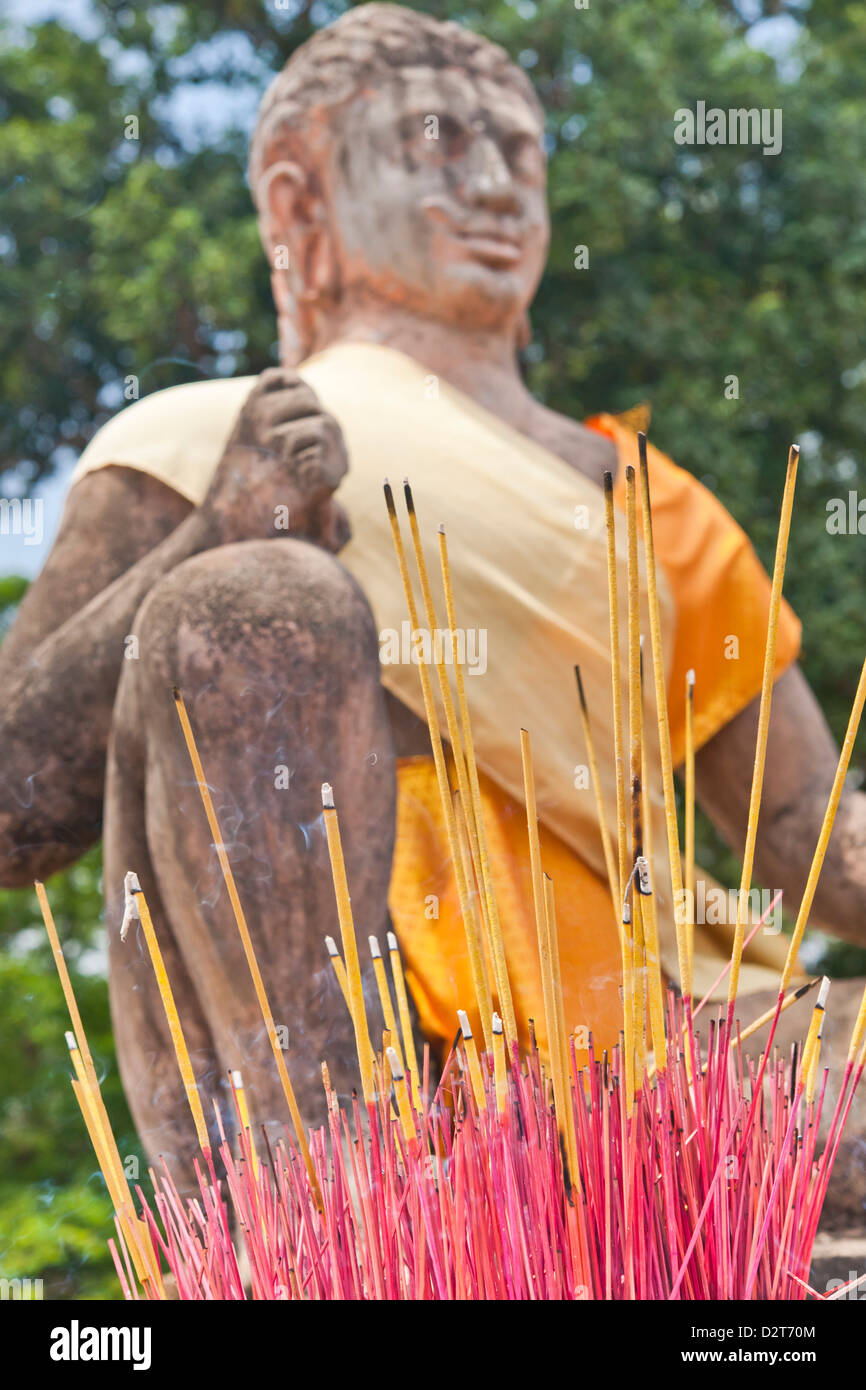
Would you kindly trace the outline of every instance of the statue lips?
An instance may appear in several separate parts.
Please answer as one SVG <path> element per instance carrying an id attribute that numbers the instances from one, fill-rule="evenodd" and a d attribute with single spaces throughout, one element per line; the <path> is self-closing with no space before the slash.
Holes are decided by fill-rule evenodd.
<path id="1" fill-rule="evenodd" d="M 495 229 L 487 230 L 471 227 L 456 230 L 455 234 L 466 246 L 472 256 L 490 267 L 507 269 L 519 263 L 522 257 L 522 248 L 519 242 Z"/>
<path id="2" fill-rule="evenodd" d="M 423 207 L 428 216 L 445 228 L 458 242 L 462 243 L 472 258 L 477 260 L 492 268 L 509 269 L 517 265 L 523 257 L 523 245 L 520 239 L 508 232 L 497 222 L 469 222 L 457 216 L 435 198 L 425 200 Z"/>

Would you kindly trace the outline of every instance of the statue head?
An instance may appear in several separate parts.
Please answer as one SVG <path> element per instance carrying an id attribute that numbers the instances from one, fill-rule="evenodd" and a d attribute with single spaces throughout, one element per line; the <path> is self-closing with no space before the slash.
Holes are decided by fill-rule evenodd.
<path id="1" fill-rule="evenodd" d="M 249 178 L 272 271 L 283 361 L 297 361 L 328 339 L 328 327 L 348 304 L 399 306 L 428 319 L 511 336 L 516 346 L 525 330 L 526 312 L 542 273 L 549 239 L 541 108 L 528 80 L 500 48 L 468 31 L 393 4 L 370 3 L 354 9 L 302 45 L 271 84 L 263 100 L 250 149 Z"/>

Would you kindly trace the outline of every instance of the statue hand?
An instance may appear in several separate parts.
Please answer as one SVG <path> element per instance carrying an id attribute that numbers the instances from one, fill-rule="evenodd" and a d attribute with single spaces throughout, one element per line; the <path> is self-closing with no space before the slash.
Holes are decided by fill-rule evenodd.
<path id="1" fill-rule="evenodd" d="M 347 470 L 348 460 L 340 428 L 333 417 L 323 412 L 313 390 L 294 372 L 280 367 L 264 370 L 248 396 L 216 470 L 202 507 L 215 529 L 220 544 L 244 540 L 291 536 L 306 539 L 336 553 L 350 537 L 347 517 L 332 495 Z"/>

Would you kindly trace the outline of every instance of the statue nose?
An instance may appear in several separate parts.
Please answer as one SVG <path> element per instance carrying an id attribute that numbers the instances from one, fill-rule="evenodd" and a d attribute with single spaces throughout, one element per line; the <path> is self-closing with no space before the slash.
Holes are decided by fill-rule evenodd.
<path id="1" fill-rule="evenodd" d="M 473 141 L 469 156 L 469 168 L 465 183 L 466 194 L 476 204 L 499 212 L 518 211 L 520 204 L 518 193 L 508 163 L 495 141 L 486 136 Z"/>

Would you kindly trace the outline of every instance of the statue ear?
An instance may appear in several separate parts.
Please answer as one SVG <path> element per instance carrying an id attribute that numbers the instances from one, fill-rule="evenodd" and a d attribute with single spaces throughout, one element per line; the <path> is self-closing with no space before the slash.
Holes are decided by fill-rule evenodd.
<path id="1" fill-rule="evenodd" d="M 310 172 L 291 160 L 283 158 L 267 166 L 256 194 L 260 213 L 260 234 L 271 268 L 274 297 L 280 321 L 280 342 L 287 342 L 294 335 L 302 356 L 315 339 L 316 321 L 325 305 L 337 297 L 337 264 L 324 201 L 314 184 Z"/>

